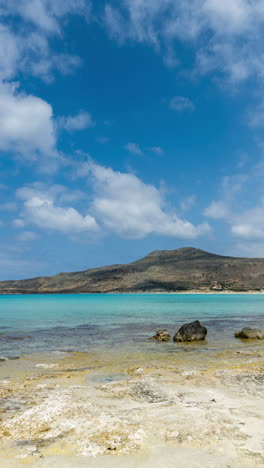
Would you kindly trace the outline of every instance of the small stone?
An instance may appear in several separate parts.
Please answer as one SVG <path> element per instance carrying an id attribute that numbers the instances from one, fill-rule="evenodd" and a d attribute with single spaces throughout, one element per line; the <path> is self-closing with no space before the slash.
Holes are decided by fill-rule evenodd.
<path id="1" fill-rule="evenodd" d="M 170 341 L 170 336 L 167 330 L 165 329 L 161 329 L 156 332 L 156 335 L 155 335 L 151 338 L 154 339 L 158 341 L 163 342 Z"/>

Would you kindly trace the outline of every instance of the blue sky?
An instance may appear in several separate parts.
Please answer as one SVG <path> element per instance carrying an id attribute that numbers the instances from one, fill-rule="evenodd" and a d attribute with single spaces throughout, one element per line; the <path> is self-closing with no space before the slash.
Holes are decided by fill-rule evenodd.
<path id="1" fill-rule="evenodd" d="M 0 1 L 0 255 L 0 279 L 11 279 L 84 269 L 107 264 L 130 262 L 157 249 L 173 249 L 185 246 L 192 246 L 227 255 L 250 256 L 264 256 L 264 168 L 263 141 L 264 111 L 263 88 L 264 65 L 263 42 L 264 8 L 261 0 L 188 0 L 99 0 L 20 0 Z"/>

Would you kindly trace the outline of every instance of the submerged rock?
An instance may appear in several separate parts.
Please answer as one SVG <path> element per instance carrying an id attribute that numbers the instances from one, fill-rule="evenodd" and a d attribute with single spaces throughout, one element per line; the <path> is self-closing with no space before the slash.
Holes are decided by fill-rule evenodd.
<path id="1" fill-rule="evenodd" d="M 202 326 L 198 320 L 188 324 L 184 324 L 176 333 L 173 338 L 174 342 L 186 342 L 199 341 L 204 340 L 207 334 L 207 330 L 206 327 Z"/>
<path id="2" fill-rule="evenodd" d="M 250 339 L 264 339 L 264 331 L 259 329 L 254 329 L 245 327 L 240 331 L 235 333 L 235 337 L 237 338 Z"/>
<path id="3" fill-rule="evenodd" d="M 6 339 L 12 341 L 19 341 L 29 339 L 33 338 L 30 336 L 7 336 Z"/>
<path id="4" fill-rule="evenodd" d="M 153 336 L 152 339 L 163 342 L 168 341 L 170 340 L 170 336 L 167 330 L 165 329 L 161 329 L 156 332 L 156 335 Z"/>

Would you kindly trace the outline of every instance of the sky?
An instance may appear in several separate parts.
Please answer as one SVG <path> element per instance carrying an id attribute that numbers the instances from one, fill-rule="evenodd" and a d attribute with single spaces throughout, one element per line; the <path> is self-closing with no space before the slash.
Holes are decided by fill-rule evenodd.
<path id="1" fill-rule="evenodd" d="M 254 257 L 264 255 L 264 0 L 143 0 L 7 0 L 0 1 L 0 279 L 17 279 L 85 269 L 110 264 L 131 262 L 154 250 L 171 249 L 190 246 L 225 255 Z"/>

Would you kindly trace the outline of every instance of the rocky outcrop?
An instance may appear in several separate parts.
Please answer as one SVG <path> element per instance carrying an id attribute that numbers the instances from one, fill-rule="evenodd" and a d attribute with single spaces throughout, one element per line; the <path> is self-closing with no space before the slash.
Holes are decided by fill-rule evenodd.
<path id="1" fill-rule="evenodd" d="M 167 330 L 165 329 L 161 329 L 156 332 L 156 335 L 153 336 L 152 339 L 163 342 L 169 341 L 170 340 L 170 336 Z"/>
<path id="2" fill-rule="evenodd" d="M 174 336 L 173 341 L 176 342 L 187 342 L 200 341 L 205 340 L 206 334 L 207 336 L 207 331 L 206 327 L 202 326 L 198 320 L 188 324 L 184 324 L 178 331 Z"/>
<path id="3" fill-rule="evenodd" d="M 237 338 L 246 339 L 264 339 L 264 330 L 248 328 L 246 327 L 240 331 L 235 333 L 235 337 Z"/>

